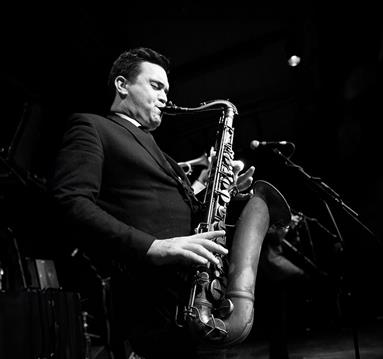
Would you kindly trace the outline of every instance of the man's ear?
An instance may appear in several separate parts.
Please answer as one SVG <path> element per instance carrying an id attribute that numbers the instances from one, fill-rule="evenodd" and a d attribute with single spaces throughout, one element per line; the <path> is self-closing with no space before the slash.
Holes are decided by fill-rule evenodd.
<path id="1" fill-rule="evenodd" d="M 114 82 L 116 90 L 120 95 L 125 96 L 129 93 L 127 83 L 128 85 L 128 81 L 122 76 L 117 76 Z"/>

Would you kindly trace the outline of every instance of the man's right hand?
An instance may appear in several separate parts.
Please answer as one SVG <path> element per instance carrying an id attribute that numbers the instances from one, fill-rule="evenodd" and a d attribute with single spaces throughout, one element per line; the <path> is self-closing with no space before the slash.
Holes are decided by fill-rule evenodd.
<path id="1" fill-rule="evenodd" d="M 220 230 L 218 231 L 211 231 L 183 237 L 176 237 L 168 239 L 155 240 L 150 247 L 147 254 L 151 262 L 157 265 L 176 263 L 187 265 L 194 264 L 206 264 L 210 262 L 218 264 L 217 258 L 215 257 L 214 253 L 224 255 L 228 254 L 228 250 L 224 247 L 214 242 L 214 239 L 225 235 L 225 231 Z"/>

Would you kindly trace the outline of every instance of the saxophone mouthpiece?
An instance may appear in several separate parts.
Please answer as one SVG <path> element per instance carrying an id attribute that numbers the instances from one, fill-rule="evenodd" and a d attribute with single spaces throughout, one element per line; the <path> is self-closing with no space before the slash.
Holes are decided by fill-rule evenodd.
<path id="1" fill-rule="evenodd" d="M 190 111 L 190 109 L 185 107 L 181 107 L 177 106 L 170 101 L 168 101 L 166 106 L 162 109 L 162 112 L 169 115 L 175 115 L 189 111 Z"/>

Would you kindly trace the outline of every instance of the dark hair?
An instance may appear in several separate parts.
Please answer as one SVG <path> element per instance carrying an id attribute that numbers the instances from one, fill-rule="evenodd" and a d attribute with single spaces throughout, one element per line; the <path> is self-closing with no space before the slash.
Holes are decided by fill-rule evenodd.
<path id="1" fill-rule="evenodd" d="M 136 78 L 140 71 L 140 64 L 143 62 L 148 62 L 156 64 L 160 66 L 169 74 L 170 66 L 170 62 L 168 58 L 154 50 L 149 48 L 141 47 L 131 49 L 124 52 L 117 58 L 113 64 L 109 74 L 108 81 L 108 86 L 111 91 L 114 92 L 114 81 L 117 76 L 124 76 L 127 80 L 132 81 Z"/>

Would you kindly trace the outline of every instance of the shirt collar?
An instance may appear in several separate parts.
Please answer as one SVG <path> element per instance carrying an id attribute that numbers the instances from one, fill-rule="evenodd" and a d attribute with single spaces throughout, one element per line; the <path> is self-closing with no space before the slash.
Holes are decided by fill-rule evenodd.
<path id="1" fill-rule="evenodd" d="M 115 112 L 115 114 L 122 118 L 127 120 L 137 127 L 141 127 L 141 124 L 136 120 L 132 118 L 131 118 L 125 114 L 117 112 Z"/>

